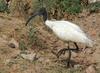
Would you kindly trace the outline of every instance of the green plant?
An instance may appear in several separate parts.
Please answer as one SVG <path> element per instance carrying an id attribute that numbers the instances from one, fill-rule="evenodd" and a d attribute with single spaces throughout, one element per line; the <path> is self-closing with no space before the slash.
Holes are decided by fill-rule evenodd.
<path id="1" fill-rule="evenodd" d="M 100 10 L 100 2 L 94 2 L 96 3 L 92 3 L 86 7 L 88 8 L 90 12 L 94 12 L 98 10 Z"/>
<path id="2" fill-rule="evenodd" d="M 81 0 L 62 0 L 61 3 L 63 9 L 62 10 L 69 13 L 74 14 L 81 12 L 82 8 L 80 1 Z"/>
<path id="3" fill-rule="evenodd" d="M 8 8 L 4 0 L 0 0 L 0 12 L 4 12 L 8 10 Z"/>
<path id="4" fill-rule="evenodd" d="M 38 29 L 37 31 L 36 26 L 32 26 L 29 28 L 28 37 L 28 47 L 33 48 L 33 45 L 37 46 L 39 48 L 47 48 L 46 44 L 44 44 L 44 40 L 40 37 L 41 35 L 40 36 Z"/>
<path id="5" fill-rule="evenodd" d="M 43 1 L 44 5 L 45 6 L 49 9 L 48 10 L 51 8 L 59 9 L 60 10 L 61 8 L 61 11 L 70 13 L 71 14 L 75 14 L 81 12 L 82 8 L 82 6 L 80 0 L 43 0 L 44 2 Z"/>
<path id="6" fill-rule="evenodd" d="M 19 48 L 22 52 L 23 51 L 27 50 L 27 48 L 24 41 L 20 41 L 19 44 Z"/>
<path id="7" fill-rule="evenodd" d="M 29 43 L 30 45 L 34 44 L 37 39 L 36 33 L 36 29 L 34 27 L 30 27 L 32 28 L 29 28 L 29 33 L 28 31 L 29 36 L 28 34 L 29 39 Z"/>

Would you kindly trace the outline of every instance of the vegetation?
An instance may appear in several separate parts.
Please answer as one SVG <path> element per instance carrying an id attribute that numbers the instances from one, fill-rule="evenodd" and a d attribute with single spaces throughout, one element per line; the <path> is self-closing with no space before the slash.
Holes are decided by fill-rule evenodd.
<path id="1" fill-rule="evenodd" d="M 23 51 L 27 50 L 27 48 L 24 41 L 21 40 L 19 43 L 19 48 L 22 52 Z"/>
<path id="2" fill-rule="evenodd" d="M 71 14 L 75 14 L 81 12 L 82 8 L 82 6 L 80 0 L 44 0 L 44 5 L 45 3 L 46 7 L 50 8 L 61 9 L 60 12 L 62 9 L 63 12 L 67 12 Z"/>
<path id="3" fill-rule="evenodd" d="M 51 14 L 53 18 L 56 18 L 57 20 L 57 17 L 54 16 L 58 16 L 58 18 L 59 20 L 59 17 L 63 18 L 64 13 L 71 14 L 73 15 L 74 13 L 74 15 L 79 13 L 83 11 L 85 9 L 90 11 L 88 12 L 94 12 L 98 10 L 100 10 L 100 2 L 93 3 L 91 4 L 87 4 L 87 0 L 86 1 L 86 2 L 79 0 L 40 0 L 40 3 L 39 1 L 37 5 L 41 6 L 39 7 L 45 6 L 47 9 L 49 13 L 49 16 Z"/>
<path id="4" fill-rule="evenodd" d="M 80 0 L 32 0 L 29 4 L 27 0 L 23 1 L 25 0 L 13 0 L 10 5 L 9 8 L 9 9 L 11 13 L 16 13 L 14 12 L 18 11 L 25 16 L 26 15 L 29 8 L 33 9 L 32 10 L 32 11 L 36 10 L 36 9 L 41 7 L 44 6 L 48 9 L 48 12 L 53 14 L 58 13 L 58 14 L 61 13 L 61 15 L 66 12 L 70 14 L 74 14 L 82 12 L 82 10 L 85 8 L 83 7 L 88 8 L 89 8 L 90 11 L 94 11 L 100 9 L 100 2 L 93 3 L 86 6 L 87 5 Z M 0 0 L 0 11 L 3 12 L 7 11 L 8 9 L 8 8 L 4 0 Z"/>
<path id="5" fill-rule="evenodd" d="M 35 28 L 31 26 L 31 28 L 29 28 L 29 30 L 28 35 L 30 43 L 29 41 L 30 48 L 35 42 L 36 44 L 36 40 L 38 40 L 37 37 L 36 33 L 36 29 Z"/>
<path id="6" fill-rule="evenodd" d="M 46 44 L 44 44 L 44 43 L 40 36 L 41 36 L 38 32 L 40 31 L 36 31 L 38 30 L 34 28 L 37 26 L 32 27 L 34 26 L 30 26 L 28 34 L 28 39 L 29 43 L 28 41 L 28 47 L 32 48 L 33 46 L 34 45 L 39 47 L 37 48 L 43 48 L 41 49 L 47 48 Z"/>
<path id="7" fill-rule="evenodd" d="M 93 3 L 89 5 L 88 4 L 88 8 L 90 12 L 94 12 L 100 10 L 100 2 L 95 2 L 97 3 Z"/>
<path id="8" fill-rule="evenodd" d="M 4 0 L 0 0 L 0 12 L 4 12 L 8 10 L 8 8 Z"/>
<path id="9" fill-rule="evenodd" d="M 98 31 L 99 27 L 99 14 L 94 13 L 94 15 L 86 16 L 84 11 L 83 16 L 84 17 L 76 17 L 75 22 L 78 22 L 79 24 L 83 23 L 82 27 L 84 27 L 93 38 L 97 39 L 97 41 L 96 45 L 93 49 L 97 49 L 95 50 L 97 51 L 93 50 L 93 54 L 91 51 L 92 49 L 86 49 L 85 52 L 84 56 L 82 51 L 82 55 L 81 52 L 77 54 L 73 53 L 75 56 L 73 55 L 72 61 L 74 64 L 74 60 L 80 62 L 79 64 L 75 64 L 74 67 L 74 68 L 67 69 L 66 67 L 67 61 L 62 59 L 64 59 L 68 56 L 66 54 L 61 56 L 58 60 L 54 54 L 53 55 L 51 50 L 54 50 L 52 51 L 56 52 L 64 47 L 65 47 L 63 43 L 55 37 L 53 37 L 53 35 L 47 31 L 46 30 L 43 24 L 44 23 L 39 22 L 40 20 L 36 23 L 32 21 L 32 23 L 30 22 L 32 25 L 28 26 L 25 26 L 25 22 L 27 22 L 23 20 L 24 16 L 28 19 L 27 14 L 29 17 L 29 13 L 31 16 L 31 12 L 33 12 L 37 9 L 45 5 L 48 11 L 49 15 L 53 15 L 50 17 L 58 19 L 57 17 L 59 17 L 60 20 L 62 15 L 62 19 L 64 14 L 73 15 L 80 13 L 84 9 L 86 9 L 92 12 L 98 11 L 100 8 L 100 4 L 99 2 L 88 5 L 86 5 L 86 6 L 81 3 L 80 0 L 43 0 L 43 3 L 42 0 L 10 0 L 12 1 L 8 8 L 4 0 L 0 0 L 0 12 L 4 12 L 0 14 L 0 37 L 1 42 L 0 45 L 0 73 L 9 73 L 13 72 L 18 73 L 58 73 L 85 73 L 85 70 L 92 65 L 94 65 L 95 62 L 93 61 L 95 60 L 98 62 L 99 58 L 99 52 L 98 48 L 100 47 L 98 41 L 99 43 L 99 38 L 100 36 Z M 31 53 L 36 54 L 36 56 L 37 60 L 31 62 L 25 59 L 20 56 L 21 53 L 26 53 L 26 55 L 30 55 Z M 7 43 L 9 43 L 10 39 L 12 39 L 13 38 L 18 44 L 19 42 L 19 47 L 13 48 L 9 47 Z M 18 12 L 19 13 L 19 17 L 14 17 L 7 15 L 4 13 L 10 10 L 10 14 L 14 15 L 16 16 Z M 100 71 L 99 66 L 95 65 L 97 66 L 96 69 L 97 73 L 100 73 Z M 95 19 L 96 17 L 96 20 L 92 20 Z M 98 63 L 96 63 L 96 64 L 100 64 Z M 82 65 L 82 66 L 80 65 L 81 63 Z M 86 66 L 85 68 L 83 67 Z M 22 16 L 23 14 L 23 18 Z"/>

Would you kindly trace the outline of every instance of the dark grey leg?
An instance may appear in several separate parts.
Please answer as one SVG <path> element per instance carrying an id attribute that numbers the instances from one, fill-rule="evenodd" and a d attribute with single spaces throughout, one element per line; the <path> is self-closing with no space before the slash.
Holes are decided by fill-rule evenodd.
<path id="1" fill-rule="evenodd" d="M 67 67 L 70 67 L 70 63 L 71 55 L 71 51 L 69 47 L 69 41 L 68 43 L 68 47 L 69 55 L 68 60 Z"/>
<path id="2" fill-rule="evenodd" d="M 61 54 L 65 54 L 65 51 L 70 51 L 68 50 L 75 51 L 77 50 L 73 48 L 67 49 L 69 48 L 64 48 L 59 51 L 58 52 L 56 55 L 58 59 Z"/>
<path id="3" fill-rule="evenodd" d="M 65 51 L 69 49 L 65 48 L 63 50 L 62 48 L 59 52 L 58 50 L 57 57 L 58 59 L 60 55 L 65 53 Z"/>
<path id="4" fill-rule="evenodd" d="M 70 48 L 69 45 L 69 41 L 68 44 L 68 48 L 61 49 L 56 55 L 58 59 L 61 54 L 65 54 L 65 51 L 68 51 L 69 53 L 69 54 L 68 60 L 67 67 L 70 67 L 70 63 L 71 55 L 71 51 L 76 51 L 77 50 L 78 52 L 79 48 L 76 42 L 74 42 L 74 43 L 76 47 L 76 49 L 74 48 Z"/>
<path id="5" fill-rule="evenodd" d="M 63 48 L 65 49 L 61 49 L 57 54 L 58 59 L 60 55 L 65 53 L 65 51 L 69 50 L 69 49 L 67 48 Z M 76 49 L 72 48 L 71 47 L 70 50 L 74 51 L 75 51 L 77 50 L 78 52 L 79 48 L 76 42 L 74 42 L 74 43 L 76 47 Z M 69 47 L 69 44 L 68 45 Z"/>
<path id="6" fill-rule="evenodd" d="M 79 49 L 79 48 L 76 42 L 74 42 L 74 43 L 76 47 L 77 52 Z"/>
<path id="7" fill-rule="evenodd" d="M 71 55 L 71 50 L 77 50 L 69 47 L 69 41 L 68 44 L 68 48 L 65 48 L 61 50 L 57 53 L 57 58 L 59 58 L 59 56 L 63 53 L 65 53 L 66 49 L 69 53 L 69 55 L 67 63 L 67 67 L 70 67 L 70 63 Z"/>

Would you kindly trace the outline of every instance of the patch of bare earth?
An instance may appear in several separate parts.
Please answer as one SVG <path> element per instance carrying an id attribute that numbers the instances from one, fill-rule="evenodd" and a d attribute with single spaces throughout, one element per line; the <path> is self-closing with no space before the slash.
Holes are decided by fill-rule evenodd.
<path id="1" fill-rule="evenodd" d="M 21 50 L 19 48 L 16 44 L 20 42 L 20 40 L 24 40 L 27 45 L 28 40 L 26 39 L 28 39 L 27 34 L 28 36 L 28 27 L 25 26 L 25 21 L 21 18 L 12 17 L 8 15 L 4 14 L 0 14 L 0 73 L 83 73 L 88 72 L 91 68 L 95 69 L 91 66 L 95 66 L 99 71 L 100 67 L 100 30 L 100 13 L 95 13 L 87 16 L 83 13 L 84 14 L 80 14 L 80 16 L 74 18 L 73 22 L 77 24 L 88 34 L 89 34 L 95 43 L 94 47 L 92 48 L 88 48 L 83 51 L 77 52 L 79 53 L 72 52 L 72 56 L 71 60 L 72 60 L 74 64 L 74 68 L 70 69 L 67 69 L 66 66 L 67 63 L 65 59 L 67 59 L 67 51 L 65 55 L 62 55 L 58 60 L 57 57 L 51 52 L 53 51 L 57 52 L 58 51 L 61 49 L 66 47 L 66 44 L 60 40 L 53 34 L 52 35 L 52 31 L 48 30 L 47 29 L 42 22 L 39 21 L 41 20 L 37 20 L 37 21 L 33 23 L 33 27 L 35 25 L 37 29 L 39 39 L 38 40 L 42 43 L 44 43 L 40 45 L 44 46 L 45 45 L 47 47 L 39 47 L 35 45 L 34 44 L 31 48 L 27 47 L 29 53 L 35 53 L 37 58 L 35 61 L 35 59 L 31 61 L 27 59 L 22 58 L 20 54 L 21 54 Z M 15 47 L 12 45 L 9 46 L 9 42 L 13 39 L 14 39 L 15 43 Z M 80 48 L 84 47 L 84 45 L 79 43 L 77 44 L 80 45 Z M 70 47 L 73 47 L 73 43 L 72 46 Z M 86 70 L 87 69 L 89 70 Z"/>

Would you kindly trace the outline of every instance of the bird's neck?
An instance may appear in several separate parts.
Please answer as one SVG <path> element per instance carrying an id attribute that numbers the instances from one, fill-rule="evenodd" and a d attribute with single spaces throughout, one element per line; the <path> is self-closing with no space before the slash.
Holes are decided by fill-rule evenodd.
<path id="1" fill-rule="evenodd" d="M 43 13 L 43 21 L 45 22 L 48 18 L 47 12 Z"/>
<path id="2" fill-rule="evenodd" d="M 46 20 L 45 23 L 46 26 L 52 29 L 53 27 L 54 26 L 52 21 L 50 20 Z"/>

